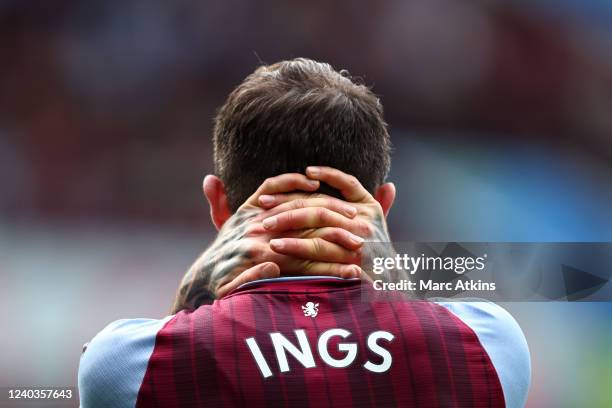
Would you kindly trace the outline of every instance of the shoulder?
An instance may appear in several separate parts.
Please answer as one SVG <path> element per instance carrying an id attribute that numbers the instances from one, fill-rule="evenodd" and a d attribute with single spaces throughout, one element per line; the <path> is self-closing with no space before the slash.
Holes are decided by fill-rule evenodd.
<path id="1" fill-rule="evenodd" d="M 527 342 L 522 330 L 516 320 L 502 307 L 494 303 L 481 300 L 466 300 L 464 301 L 440 301 L 434 302 L 445 308 L 473 330 L 492 362 L 497 372 L 504 394 L 507 407 L 523 407 L 526 401 L 531 379 L 531 361 Z"/>
<path id="2" fill-rule="evenodd" d="M 147 368 L 148 362 L 154 347 L 157 334 L 173 316 L 169 316 L 163 319 L 127 319 L 115 321 L 107 326 L 92 339 L 81 357 L 78 375 L 78 383 L 81 407 L 135 407 L 138 392 Z"/>

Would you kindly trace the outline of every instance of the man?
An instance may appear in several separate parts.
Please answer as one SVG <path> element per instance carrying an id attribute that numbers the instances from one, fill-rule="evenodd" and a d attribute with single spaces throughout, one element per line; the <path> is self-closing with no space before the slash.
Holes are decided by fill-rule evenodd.
<path id="1" fill-rule="evenodd" d="M 216 241 L 194 264 L 181 283 L 171 315 L 161 320 L 123 320 L 111 324 L 94 338 L 83 355 L 78 375 L 82 406 L 386 406 L 521 406 L 525 403 L 530 377 L 529 355 L 524 337 L 516 322 L 502 309 L 490 303 L 435 303 L 410 299 L 406 296 L 380 296 L 374 293 L 366 274 L 357 266 L 368 253 L 362 246 L 364 240 L 390 242 L 384 220 L 395 198 L 394 185 L 384 182 L 389 166 L 389 139 L 379 101 L 368 88 L 354 83 L 346 74 L 334 71 L 330 66 L 301 58 L 260 68 L 233 91 L 215 119 L 215 176 L 206 177 L 203 190 L 210 204 L 212 221 L 220 231 Z"/>

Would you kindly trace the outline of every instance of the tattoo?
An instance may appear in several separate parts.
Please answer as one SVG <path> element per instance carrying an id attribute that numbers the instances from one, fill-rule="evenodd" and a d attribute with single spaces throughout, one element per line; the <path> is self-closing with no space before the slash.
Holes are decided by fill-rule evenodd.
<path id="1" fill-rule="evenodd" d="M 250 259 L 248 249 L 241 245 L 241 240 L 246 236 L 247 221 L 259 214 L 257 210 L 240 210 L 226 222 L 215 240 L 208 249 L 203 252 L 189 269 L 182 279 L 170 313 L 174 314 L 181 310 L 186 309 L 192 310 L 204 304 L 211 303 L 216 298 L 215 293 L 221 282 L 234 273 Z"/>
<path id="2" fill-rule="evenodd" d="M 241 272 L 256 264 L 249 252 L 249 248 L 242 242 L 246 235 L 248 222 L 260 213 L 260 209 L 241 209 L 226 222 L 213 243 L 198 258 L 183 277 L 170 312 L 174 314 L 184 309 L 193 310 L 202 305 L 212 303 L 216 298 L 216 290 L 227 280 L 236 276 Z M 395 251 L 390 241 L 385 218 L 381 213 L 377 213 L 372 221 L 373 229 L 371 238 L 364 248 L 362 265 L 372 265 L 371 260 L 375 257 L 395 257 Z M 381 278 L 390 281 L 400 277 L 388 275 Z M 372 270 L 364 270 L 368 275 L 373 276 Z M 382 277 L 376 276 L 377 280 Z"/>

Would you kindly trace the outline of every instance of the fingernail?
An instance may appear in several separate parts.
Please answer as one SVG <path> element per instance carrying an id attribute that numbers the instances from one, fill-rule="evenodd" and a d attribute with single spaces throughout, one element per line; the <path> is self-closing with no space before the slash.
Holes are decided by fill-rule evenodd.
<path id="1" fill-rule="evenodd" d="M 309 186 L 314 188 L 318 188 L 319 184 L 320 183 L 316 180 L 310 180 L 307 182 Z"/>
<path id="2" fill-rule="evenodd" d="M 275 197 L 271 195 L 261 195 L 259 198 L 260 203 L 263 205 L 270 205 L 274 203 L 275 201 Z"/>
<path id="3" fill-rule="evenodd" d="M 314 176 L 318 176 L 320 173 L 321 172 L 319 167 L 313 166 L 309 166 L 308 168 L 307 166 L 307 171 L 310 175 Z"/>
<path id="4" fill-rule="evenodd" d="M 360 244 L 362 244 L 364 241 L 365 240 L 361 237 L 351 233 L 349 233 L 349 239 L 355 243 Z"/>
<path id="5" fill-rule="evenodd" d="M 284 241 L 281 239 L 274 239 L 270 241 L 270 245 L 274 248 L 279 249 L 283 249 L 284 245 Z"/>
<path id="6" fill-rule="evenodd" d="M 361 271 L 359 267 L 355 265 L 353 266 L 352 267 L 353 277 L 356 278 L 360 277 Z"/>
<path id="7" fill-rule="evenodd" d="M 347 214 L 347 215 L 352 216 L 356 215 L 357 211 L 358 210 L 354 207 L 349 205 L 345 205 L 347 206 L 344 206 L 344 209 Z"/>
<path id="8" fill-rule="evenodd" d="M 277 224 L 277 220 L 276 217 L 271 217 L 263 220 L 263 227 L 266 229 L 270 229 L 274 228 Z"/>

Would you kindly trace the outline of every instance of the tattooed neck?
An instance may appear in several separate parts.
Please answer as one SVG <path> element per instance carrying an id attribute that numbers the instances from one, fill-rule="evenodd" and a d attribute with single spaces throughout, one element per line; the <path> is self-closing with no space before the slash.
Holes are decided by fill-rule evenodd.
<path id="1" fill-rule="evenodd" d="M 240 244 L 246 233 L 246 221 L 258 215 L 256 210 L 241 210 L 228 219 L 209 248 L 200 255 L 184 276 L 181 282 L 171 310 L 172 314 L 184 309 L 194 309 L 203 304 L 212 303 L 216 297 L 215 293 L 221 282 L 235 270 L 249 260 L 249 254 Z"/>

